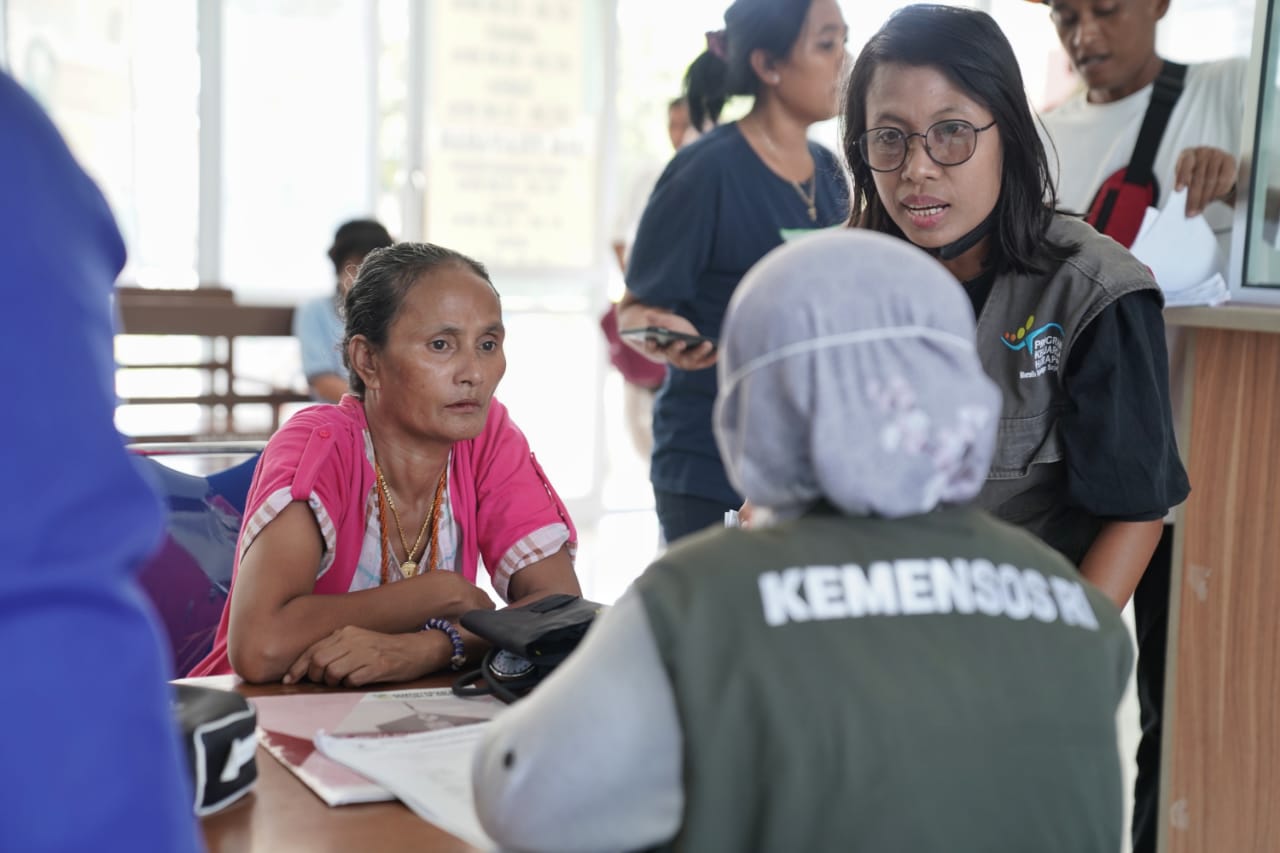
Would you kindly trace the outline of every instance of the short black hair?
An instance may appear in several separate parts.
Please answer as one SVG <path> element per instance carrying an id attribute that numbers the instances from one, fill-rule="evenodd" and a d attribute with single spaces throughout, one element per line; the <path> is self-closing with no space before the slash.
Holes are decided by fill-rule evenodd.
<path id="1" fill-rule="evenodd" d="M 354 336 L 361 335 L 376 349 L 385 346 L 391 326 L 399 312 L 409 289 L 424 276 L 443 268 L 460 267 L 479 276 L 493 288 L 489 274 L 482 264 L 461 253 L 430 243 L 403 242 L 383 248 L 376 248 L 368 253 L 352 286 L 345 297 L 344 307 L 345 333 L 342 346 L 344 364 L 348 370 L 350 387 L 354 395 L 362 397 L 365 390 L 364 382 L 350 364 L 349 345 Z"/>
<path id="2" fill-rule="evenodd" d="M 750 63 L 751 53 L 759 48 L 780 61 L 788 56 L 799 37 L 812 0 L 736 0 L 724 14 L 725 28 L 724 33 L 725 55 L 719 56 L 709 48 L 697 57 L 685 72 L 684 87 L 692 124 L 700 132 L 706 120 L 716 124 L 727 98 L 737 95 L 757 95 L 759 82 Z"/>
<path id="3" fill-rule="evenodd" d="M 345 222 L 337 229 L 332 244 L 327 253 L 333 264 L 337 273 L 341 274 L 343 262 L 352 257 L 363 257 L 375 249 L 390 246 L 395 242 L 385 227 L 374 219 L 357 219 Z"/>
<path id="4" fill-rule="evenodd" d="M 862 159 L 857 142 L 867 129 L 866 96 L 877 68 L 889 64 L 934 68 L 993 115 L 1003 148 L 1001 193 L 996 202 L 992 252 L 988 262 L 998 273 L 1012 270 L 1022 273 L 1042 272 L 1074 254 L 1078 246 L 1048 242 L 1045 236 L 1055 214 L 1056 195 L 1046 153 L 1024 87 L 1016 57 L 1007 38 L 989 15 L 977 10 L 952 6 L 921 4 L 898 9 L 866 44 L 855 61 L 847 88 L 840 121 L 843 152 L 851 171 L 854 188 L 849 224 L 903 237 L 878 196 L 872 171 Z"/>

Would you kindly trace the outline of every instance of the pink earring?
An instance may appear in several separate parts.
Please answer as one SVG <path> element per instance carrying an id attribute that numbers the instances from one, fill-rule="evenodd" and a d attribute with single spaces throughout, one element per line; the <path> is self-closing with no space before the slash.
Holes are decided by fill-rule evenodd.
<path id="1" fill-rule="evenodd" d="M 780 74 L 775 73 L 770 77 L 770 82 L 775 85 L 780 84 Z"/>

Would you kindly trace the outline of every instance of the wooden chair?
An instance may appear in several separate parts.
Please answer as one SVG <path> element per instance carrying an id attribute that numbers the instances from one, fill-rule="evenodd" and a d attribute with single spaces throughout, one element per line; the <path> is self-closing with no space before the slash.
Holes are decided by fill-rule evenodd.
<path id="1" fill-rule="evenodd" d="M 249 306 L 236 303 L 230 289 L 206 286 L 191 290 L 162 290 L 126 287 L 116 289 L 122 335 L 190 335 L 205 339 L 201 358 L 118 363 L 118 371 L 195 370 L 203 374 L 202 389 L 195 393 L 165 393 L 154 395 L 121 395 L 119 402 L 121 406 L 195 404 L 203 410 L 202 428 L 186 434 L 146 434 L 146 441 L 180 441 L 237 438 L 265 439 L 279 427 L 286 405 L 311 402 L 309 395 L 290 388 L 277 388 L 237 373 L 236 346 L 237 339 L 271 337 L 292 338 L 293 306 Z M 252 405 L 270 407 L 270 424 L 268 429 L 246 429 L 237 416 L 237 409 Z"/>

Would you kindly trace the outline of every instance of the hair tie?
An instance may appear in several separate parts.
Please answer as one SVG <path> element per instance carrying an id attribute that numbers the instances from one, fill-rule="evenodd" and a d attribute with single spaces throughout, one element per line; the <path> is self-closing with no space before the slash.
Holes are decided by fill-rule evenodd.
<path id="1" fill-rule="evenodd" d="M 727 62 L 728 56 L 728 49 L 725 29 L 714 31 L 707 31 L 706 35 L 707 51 L 723 61 Z"/>

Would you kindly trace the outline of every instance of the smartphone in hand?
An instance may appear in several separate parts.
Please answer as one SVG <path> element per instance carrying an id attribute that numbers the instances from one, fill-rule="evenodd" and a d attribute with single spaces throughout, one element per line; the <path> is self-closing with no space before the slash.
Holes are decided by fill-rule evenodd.
<path id="1" fill-rule="evenodd" d="M 711 343 L 714 347 L 716 343 L 715 339 L 706 336 L 683 333 L 656 326 L 643 327 L 619 330 L 619 335 L 635 339 L 641 339 L 654 342 L 661 349 L 665 349 L 673 343 L 682 343 L 684 350 L 691 350 L 705 343 Z"/>

